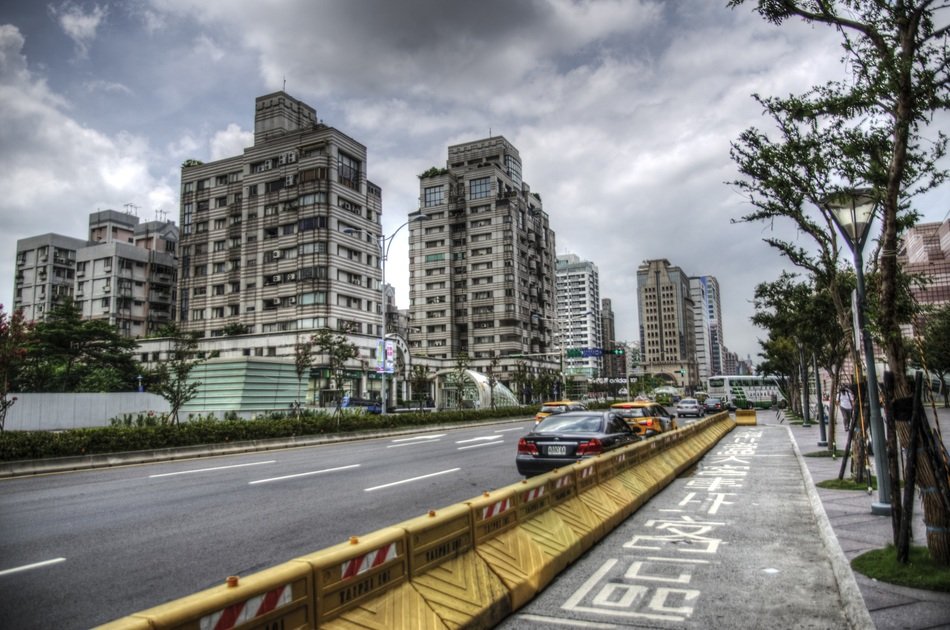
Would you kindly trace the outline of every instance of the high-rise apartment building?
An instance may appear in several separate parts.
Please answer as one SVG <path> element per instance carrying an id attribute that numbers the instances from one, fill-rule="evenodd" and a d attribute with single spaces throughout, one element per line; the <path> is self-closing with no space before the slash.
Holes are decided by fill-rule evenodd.
<path id="1" fill-rule="evenodd" d="M 84 319 L 103 319 L 116 326 L 124 336 L 144 337 L 172 320 L 177 256 L 178 229 L 173 222 L 161 220 L 142 223 L 136 215 L 104 209 L 90 214 L 88 241 L 50 233 L 18 240 L 16 287 L 14 308 L 22 308 L 27 319 L 42 320 L 53 306 L 65 298 L 73 299 Z"/>
<path id="2" fill-rule="evenodd" d="M 590 377 L 600 377 L 602 370 L 603 333 L 600 311 L 599 274 L 594 262 L 582 260 L 575 254 L 565 254 L 556 257 L 556 289 L 558 336 L 557 342 L 565 356 L 565 373 Z"/>
<path id="3" fill-rule="evenodd" d="M 712 276 L 701 276 L 700 281 L 705 287 L 707 311 L 706 315 L 709 325 L 710 375 L 719 375 L 728 374 L 724 370 L 724 361 L 723 356 L 726 351 L 724 341 L 722 319 L 720 286 L 716 277 Z"/>
<path id="4" fill-rule="evenodd" d="M 711 332 L 708 314 L 709 308 L 708 295 L 705 284 L 700 277 L 692 277 L 689 279 L 691 297 L 693 305 L 693 325 L 695 341 L 695 353 L 699 380 L 704 383 L 711 374 L 712 365 L 711 358 Z"/>
<path id="5" fill-rule="evenodd" d="M 637 276 L 641 357 L 644 373 L 656 375 L 684 388 L 699 387 L 698 370 L 695 357 L 694 308 L 691 297 L 689 277 L 679 268 L 671 265 L 667 259 L 645 260 L 638 269 Z"/>
<path id="6" fill-rule="evenodd" d="M 555 240 L 540 198 L 521 178 L 521 160 L 518 150 L 502 136 L 449 146 L 446 168 L 433 168 L 420 175 L 420 206 L 428 220 L 410 223 L 410 315 L 409 342 L 413 355 L 450 359 L 467 352 L 474 368 L 484 372 L 495 358 L 498 365 L 492 369 L 506 383 L 517 361 L 524 360 L 535 369 L 557 369 L 558 351 L 556 347 Z"/>
<path id="7" fill-rule="evenodd" d="M 919 305 L 943 306 L 950 303 L 950 218 L 941 222 L 922 223 L 908 229 L 904 236 L 898 254 L 898 260 L 904 273 L 924 276 L 929 281 L 924 284 L 911 286 L 911 292 Z"/>
<path id="8" fill-rule="evenodd" d="M 178 316 L 183 329 L 214 337 L 236 329 L 251 333 L 289 333 L 323 328 L 379 337 L 381 308 L 380 241 L 381 189 L 366 178 L 366 147 L 340 131 L 319 122 L 315 109 L 281 91 L 256 98 L 254 144 L 240 155 L 181 168 L 181 235 Z M 286 353 L 269 344 L 265 356 Z M 293 334 L 286 337 L 293 346 Z"/>
<path id="9" fill-rule="evenodd" d="M 14 283 L 13 310 L 22 310 L 26 320 L 43 320 L 48 312 L 62 299 L 74 297 L 76 257 L 78 251 L 88 246 L 88 241 L 52 233 L 48 233 L 17 240 L 16 267 Z"/>

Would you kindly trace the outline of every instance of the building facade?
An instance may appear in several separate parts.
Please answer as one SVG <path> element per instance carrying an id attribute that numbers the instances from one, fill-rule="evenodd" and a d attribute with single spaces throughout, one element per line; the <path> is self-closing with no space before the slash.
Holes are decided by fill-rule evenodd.
<path id="1" fill-rule="evenodd" d="M 593 262 L 582 260 L 575 254 L 565 254 L 556 257 L 556 291 L 558 336 L 557 341 L 559 348 L 565 355 L 564 369 L 567 374 L 594 378 L 601 376 L 603 369 L 603 335 L 600 308 L 601 304 L 598 269 Z"/>
<path id="2" fill-rule="evenodd" d="M 928 281 L 923 284 L 912 284 L 911 292 L 918 305 L 940 307 L 950 303 L 950 218 L 941 222 L 923 223 L 909 228 L 903 238 L 898 254 L 898 261 L 904 273 L 922 276 Z"/>
<path id="3" fill-rule="evenodd" d="M 678 387 L 693 389 L 699 386 L 695 349 L 695 338 L 693 321 L 694 307 L 691 297 L 689 278 L 680 268 L 673 266 L 665 259 L 645 260 L 638 269 L 637 277 L 641 359 L 644 373 L 659 377 Z"/>
<path id="4" fill-rule="evenodd" d="M 466 353 L 474 369 L 484 372 L 490 367 L 503 383 L 511 382 L 516 364 L 523 360 L 531 370 L 557 370 L 559 352 L 556 345 L 555 238 L 539 196 L 521 179 L 521 158 L 516 148 L 503 137 L 493 137 L 450 146 L 445 168 L 433 168 L 420 175 L 420 207 L 429 220 L 410 223 L 410 313 L 409 344 L 413 354 L 446 360 Z"/>
<path id="5" fill-rule="evenodd" d="M 627 374 L 626 368 L 628 348 L 626 342 L 617 340 L 615 315 L 612 306 L 612 300 L 608 298 L 601 298 L 601 321 L 604 349 L 611 351 L 603 355 L 603 369 L 605 378 L 625 378 Z"/>
<path id="6" fill-rule="evenodd" d="M 247 334 L 275 334 L 267 346 L 253 349 L 254 356 L 285 356 L 297 333 L 326 328 L 359 336 L 378 337 L 381 332 L 380 242 L 382 201 L 380 189 L 366 178 L 366 147 L 340 131 L 319 122 L 314 108 L 281 91 L 256 98 L 254 144 L 241 154 L 209 163 L 183 166 L 181 178 L 181 234 L 178 315 L 182 328 L 209 337 L 221 336 L 237 330 Z"/>
<path id="7" fill-rule="evenodd" d="M 89 240 L 50 234 L 18 240 L 16 287 L 14 308 L 22 308 L 26 319 L 42 320 L 53 306 L 66 298 L 73 300 L 84 319 L 102 319 L 117 327 L 124 336 L 140 338 L 153 333 L 172 320 L 177 259 L 178 227 L 171 221 L 140 222 L 138 216 L 113 210 L 102 210 L 89 214 Z"/>
<path id="8" fill-rule="evenodd" d="M 701 383 L 706 381 L 711 374 L 712 365 L 711 358 L 711 337 L 710 322 L 708 316 L 709 306 L 706 286 L 701 277 L 693 277 L 689 278 L 691 299 L 693 303 L 693 324 L 696 362 L 698 371 L 697 375 Z"/>

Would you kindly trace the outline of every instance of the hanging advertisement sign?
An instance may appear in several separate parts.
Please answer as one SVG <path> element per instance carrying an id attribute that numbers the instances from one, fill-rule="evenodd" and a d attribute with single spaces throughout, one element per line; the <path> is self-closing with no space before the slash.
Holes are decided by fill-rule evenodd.
<path id="1" fill-rule="evenodd" d="M 378 339 L 376 353 L 376 372 L 391 374 L 395 372 L 395 350 L 393 340 L 385 340 L 385 349 L 383 349 L 384 341 Z"/>

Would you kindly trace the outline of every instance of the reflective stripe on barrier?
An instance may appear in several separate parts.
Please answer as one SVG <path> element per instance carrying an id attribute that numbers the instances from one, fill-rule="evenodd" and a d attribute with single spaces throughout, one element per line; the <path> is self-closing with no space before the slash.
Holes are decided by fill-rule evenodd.
<path id="1" fill-rule="evenodd" d="M 192 630 L 220 630 L 277 627 L 289 630 L 315 627 L 315 611 L 312 586 L 312 569 L 308 564 L 294 560 L 244 577 L 228 577 L 228 583 L 138 613 L 123 620 L 118 620 L 99 628 L 154 628 Z"/>
<path id="2" fill-rule="evenodd" d="M 406 530 L 409 549 L 410 583 L 448 627 L 492 627 L 502 620 L 512 611 L 508 590 L 483 559 L 475 553 L 474 546 L 471 507 L 467 504 L 456 504 L 400 524 Z"/>
<path id="3" fill-rule="evenodd" d="M 578 539 L 581 553 L 589 549 L 606 533 L 603 523 L 598 516 L 587 507 L 579 498 L 576 491 L 576 484 L 575 471 L 569 468 L 555 471 L 549 474 L 551 484 L 553 488 L 552 493 L 551 508 L 572 531 Z"/>
<path id="4" fill-rule="evenodd" d="M 521 490 L 519 484 L 483 494 L 469 502 L 473 516 L 473 527 L 476 552 L 502 581 L 510 593 L 512 609 L 516 610 L 529 601 L 551 577 L 550 572 L 546 569 L 550 562 L 541 549 L 524 530 L 518 527 L 518 496 Z"/>
<path id="5" fill-rule="evenodd" d="M 408 581 L 408 559 L 406 547 L 406 530 L 399 528 L 391 527 L 379 530 L 298 559 L 309 563 L 314 570 L 317 623 L 320 628 L 349 627 L 424 628 L 446 628 L 443 623 Z"/>

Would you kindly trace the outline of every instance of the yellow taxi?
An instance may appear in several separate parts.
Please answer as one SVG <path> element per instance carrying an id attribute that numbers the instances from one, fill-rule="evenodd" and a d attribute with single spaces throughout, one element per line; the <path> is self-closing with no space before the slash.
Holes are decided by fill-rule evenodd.
<path id="1" fill-rule="evenodd" d="M 638 401 L 621 402 L 611 405 L 611 410 L 623 417 L 630 427 L 642 437 L 650 437 L 677 428 L 676 421 L 667 409 L 658 403 L 651 401 Z"/>
<path id="2" fill-rule="evenodd" d="M 586 404 L 576 401 L 564 400 L 562 401 L 556 401 L 544 402 L 541 408 L 534 417 L 536 424 L 550 415 L 562 413 L 569 411 L 582 411 L 587 410 Z"/>

